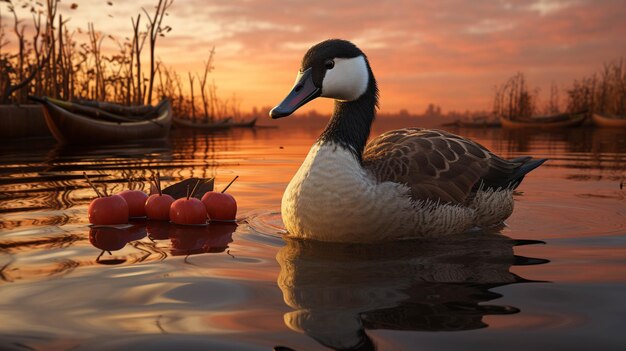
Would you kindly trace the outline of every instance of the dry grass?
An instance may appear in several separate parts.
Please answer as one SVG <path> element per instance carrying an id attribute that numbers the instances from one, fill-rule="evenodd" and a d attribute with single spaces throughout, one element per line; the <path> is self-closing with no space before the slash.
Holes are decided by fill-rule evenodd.
<path id="1" fill-rule="evenodd" d="M 524 73 L 518 73 L 512 77 L 504 84 L 496 88 L 493 108 L 496 115 L 503 116 L 510 119 L 524 119 L 538 114 L 553 115 L 564 112 L 571 113 L 595 113 L 622 118 L 626 118 L 626 71 L 623 58 L 612 62 L 604 64 L 601 70 L 590 76 L 574 80 L 571 86 L 564 90 L 566 97 L 561 99 L 561 91 L 555 83 L 551 85 L 549 97 L 546 102 L 542 104 L 539 97 L 540 89 L 536 88 L 531 91 L 528 86 Z"/>
<path id="2" fill-rule="evenodd" d="M 174 0 L 159 0 L 152 12 L 143 9 L 144 22 L 141 13 L 131 19 L 132 35 L 122 40 L 98 31 L 92 22 L 86 30 L 71 29 L 58 11 L 59 0 L 47 0 L 43 2 L 24 0 L 0 1 L 0 11 L 8 11 L 12 17 L 12 23 L 3 23 L 0 15 L 0 104 L 26 103 L 28 95 L 47 96 L 68 100 L 93 100 L 114 102 L 129 105 L 154 104 L 159 98 L 170 98 L 176 116 L 195 118 L 198 111 L 203 111 L 203 120 L 214 120 L 240 113 L 234 100 L 218 99 L 215 82 L 210 81 L 209 74 L 213 68 L 213 59 L 215 51 L 211 50 L 202 75 L 190 72 L 187 87 L 177 73 L 155 57 L 158 39 L 173 30 L 163 22 Z M 31 21 L 28 25 L 19 17 L 17 9 L 30 7 Z M 194 97 L 194 79 L 190 77 L 195 77 L 200 85 L 201 105 Z M 117 50 L 112 52 L 103 52 L 106 41 L 115 43 Z M 147 44 L 149 60 L 147 70 L 142 53 Z M 77 41 L 77 37 L 87 38 L 82 42 Z M 11 45 L 12 51 L 5 50 Z"/>
<path id="3" fill-rule="evenodd" d="M 607 116 L 613 116 L 622 118 L 626 118 L 626 71 L 624 68 L 624 60 L 621 58 L 615 61 L 604 64 L 601 70 L 589 77 L 585 77 L 574 81 L 571 88 L 567 91 L 568 97 L 568 111 L 586 111 L 601 114 Z"/>
<path id="4" fill-rule="evenodd" d="M 538 88 L 533 94 L 529 91 L 524 74 L 519 72 L 508 79 L 506 83 L 496 88 L 493 109 L 495 114 L 510 119 L 527 118 L 536 114 L 538 110 L 537 105 Z"/>
<path id="5" fill-rule="evenodd" d="M 595 94 L 596 102 L 596 111 L 605 115 L 609 115 L 626 117 L 626 71 L 624 68 L 624 61 L 622 57 L 620 60 L 605 64 L 599 75 L 599 81 L 597 85 L 597 90 Z"/>

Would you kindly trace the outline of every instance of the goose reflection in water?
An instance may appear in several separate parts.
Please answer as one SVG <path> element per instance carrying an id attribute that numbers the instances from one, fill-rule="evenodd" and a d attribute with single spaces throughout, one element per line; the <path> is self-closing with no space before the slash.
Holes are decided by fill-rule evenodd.
<path id="1" fill-rule="evenodd" d="M 294 310 L 285 314 L 284 321 L 289 328 L 305 333 L 327 347 L 340 350 L 365 350 L 377 348 L 365 332 L 366 329 L 379 329 L 425 331 L 456 331 L 482 328 L 488 325 L 481 319 L 486 315 L 519 313 L 517 307 L 481 304 L 502 297 L 489 289 L 505 285 L 529 281 L 510 272 L 511 265 L 545 264 L 548 260 L 528 258 L 514 255 L 513 246 L 540 242 L 536 241 L 516 241 L 505 236 L 485 233 L 477 236 L 466 235 L 435 241 L 405 241 L 380 244 L 338 244 L 300 241 L 286 238 L 287 245 L 278 252 L 277 259 L 281 267 L 278 283 L 286 303 Z"/>

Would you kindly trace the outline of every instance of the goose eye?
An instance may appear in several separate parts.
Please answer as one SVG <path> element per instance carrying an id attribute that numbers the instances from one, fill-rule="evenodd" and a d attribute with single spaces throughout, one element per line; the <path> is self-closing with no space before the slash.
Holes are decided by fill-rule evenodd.
<path id="1" fill-rule="evenodd" d="M 330 70 L 331 69 L 334 67 L 335 63 L 333 60 L 327 60 L 325 63 L 325 65 L 326 69 Z"/>

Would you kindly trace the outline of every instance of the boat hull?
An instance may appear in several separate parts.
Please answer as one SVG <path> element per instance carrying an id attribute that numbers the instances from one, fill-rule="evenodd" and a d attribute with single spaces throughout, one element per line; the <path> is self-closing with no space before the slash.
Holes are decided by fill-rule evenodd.
<path id="1" fill-rule="evenodd" d="M 592 120 L 595 126 L 606 128 L 626 128 L 626 118 L 619 119 L 617 118 L 612 118 L 597 114 L 594 113 L 592 116 Z"/>
<path id="2" fill-rule="evenodd" d="M 149 120 L 134 122 L 115 122 L 99 120 L 71 112 L 46 100 L 44 104 L 44 114 L 47 125 L 54 137 L 61 143 L 84 144 L 97 144 L 127 142 L 145 139 L 159 139 L 166 138 L 169 134 L 172 121 L 172 114 L 169 102 L 162 103 L 156 117 Z"/>
<path id="3" fill-rule="evenodd" d="M 578 115 L 573 115 L 566 119 L 561 120 L 543 121 L 517 121 L 511 120 L 500 116 L 500 121 L 503 128 L 512 129 L 522 129 L 526 128 L 543 129 L 569 128 L 579 126 L 584 122 L 585 118 L 585 114 L 576 114 Z"/>
<path id="4" fill-rule="evenodd" d="M 231 121 L 206 122 L 195 122 L 191 120 L 176 118 L 173 119 L 175 126 L 184 128 L 188 128 L 208 130 L 216 130 L 234 128 L 253 128 L 256 123 L 256 118 L 246 121 L 239 122 Z"/>

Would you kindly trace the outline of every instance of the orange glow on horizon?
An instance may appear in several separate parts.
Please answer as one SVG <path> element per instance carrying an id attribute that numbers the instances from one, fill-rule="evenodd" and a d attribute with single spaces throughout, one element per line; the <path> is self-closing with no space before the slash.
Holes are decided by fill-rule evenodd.
<path id="1" fill-rule="evenodd" d="M 277 1 L 250 1 L 243 3 L 215 0 L 208 3 L 197 0 L 176 0 L 163 23 L 174 29 L 158 40 L 156 55 L 177 71 L 186 84 L 188 72 L 200 72 L 211 48 L 216 47 L 215 69 L 210 78 L 216 83 L 221 99 L 236 97 L 244 113 L 254 107 L 274 106 L 285 96 L 291 87 L 302 56 L 310 46 L 324 39 L 338 37 L 354 41 L 368 56 L 379 84 L 382 112 L 396 112 L 403 109 L 419 113 L 430 103 L 441 105 L 444 110 L 490 110 L 494 88 L 518 71 L 525 72 L 531 85 L 547 93 L 553 81 L 564 91 L 571 82 L 598 71 L 604 63 L 626 55 L 626 21 L 626 8 L 618 2 L 543 0 L 531 2 L 489 3 L 476 4 L 459 1 L 445 4 L 422 1 L 399 4 L 367 0 L 356 5 L 321 1 L 309 3 L 288 3 Z M 73 11 L 70 2 L 61 2 L 59 11 L 69 22 L 70 28 L 84 28 L 92 21 L 96 29 L 121 39 L 132 35 L 131 18 L 141 14 L 145 22 L 144 8 L 150 13 L 156 2 L 145 0 L 131 3 L 82 0 Z M 321 112 L 330 112 L 332 102 L 314 101 L 303 108 L 302 113 L 314 109 Z M 9 39 L 13 39 L 10 29 L 12 19 L 3 7 L 3 23 Z M 22 9 L 24 23 L 31 21 L 27 9 Z M 116 43 L 109 42 L 104 45 L 116 49 Z"/>

